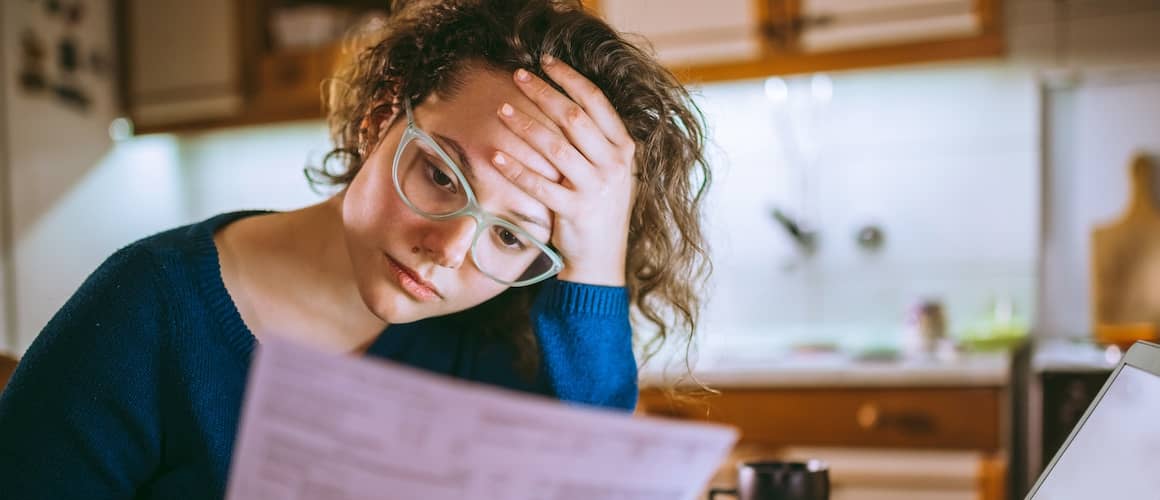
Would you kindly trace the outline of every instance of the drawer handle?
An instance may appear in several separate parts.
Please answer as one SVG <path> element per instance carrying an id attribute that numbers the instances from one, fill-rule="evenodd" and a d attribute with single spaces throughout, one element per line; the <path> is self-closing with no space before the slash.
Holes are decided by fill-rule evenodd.
<path id="1" fill-rule="evenodd" d="M 871 403 L 867 403 L 860 406 L 856 412 L 855 418 L 858 426 L 864 430 L 870 430 L 875 428 L 879 425 L 880 412 L 876 404 Z"/>
<path id="2" fill-rule="evenodd" d="M 856 410 L 855 419 L 860 428 L 867 431 L 877 429 L 894 428 L 900 432 L 912 434 L 926 434 L 934 431 L 935 426 L 934 419 L 931 415 L 921 412 L 905 412 L 889 413 L 883 412 L 875 403 L 865 403 Z"/>

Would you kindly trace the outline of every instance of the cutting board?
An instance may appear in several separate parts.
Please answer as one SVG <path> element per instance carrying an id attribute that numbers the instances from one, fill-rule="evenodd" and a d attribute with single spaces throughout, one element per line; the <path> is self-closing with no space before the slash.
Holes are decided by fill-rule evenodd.
<path id="1" fill-rule="evenodd" d="M 1119 219 L 1096 228 L 1092 235 L 1092 279 L 1093 331 L 1099 332 L 1109 325 L 1120 325 L 1153 328 L 1160 323 L 1160 213 L 1153 195 L 1155 168 L 1146 156 L 1136 155 L 1130 167 L 1130 200 L 1126 211 Z"/>

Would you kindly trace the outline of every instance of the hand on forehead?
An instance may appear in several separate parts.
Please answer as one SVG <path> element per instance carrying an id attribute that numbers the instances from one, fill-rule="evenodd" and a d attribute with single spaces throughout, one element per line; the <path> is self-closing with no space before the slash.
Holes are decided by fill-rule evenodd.
<path id="1" fill-rule="evenodd" d="M 510 75 L 498 71 L 470 68 L 465 71 L 464 84 L 457 93 L 449 97 L 444 97 L 434 94 L 427 98 L 415 112 L 419 126 L 433 135 L 437 133 L 454 140 L 460 144 L 469 158 L 489 168 L 491 164 L 489 160 L 496 151 L 517 152 L 523 150 L 531 151 L 528 144 L 504 125 L 496 115 L 496 110 L 504 103 L 509 103 L 553 131 L 560 132 L 559 128 L 543 111 L 512 83 Z M 548 162 L 542 161 L 527 165 L 550 180 L 558 182 L 562 177 L 559 171 Z"/>

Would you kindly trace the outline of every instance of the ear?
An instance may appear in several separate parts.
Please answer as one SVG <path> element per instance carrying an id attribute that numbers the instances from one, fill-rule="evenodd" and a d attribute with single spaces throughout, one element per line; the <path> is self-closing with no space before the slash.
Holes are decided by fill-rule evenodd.
<path id="1" fill-rule="evenodd" d="M 402 110 L 397 98 L 389 100 L 384 99 L 371 106 L 360 122 L 359 127 L 360 142 L 366 150 L 359 152 L 365 156 L 367 151 L 373 150 L 380 143 L 394 121 L 400 114 Z"/>

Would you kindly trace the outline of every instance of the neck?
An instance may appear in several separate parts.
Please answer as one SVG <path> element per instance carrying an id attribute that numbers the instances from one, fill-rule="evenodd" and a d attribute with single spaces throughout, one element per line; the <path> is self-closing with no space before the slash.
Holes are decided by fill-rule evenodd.
<path id="1" fill-rule="evenodd" d="M 300 288 L 306 296 L 299 296 L 301 303 L 310 305 L 310 309 L 323 326 L 317 339 L 325 347 L 344 352 L 364 351 L 387 325 L 366 307 L 358 290 L 346 245 L 342 216 L 343 194 L 340 193 L 324 202 L 285 214 L 280 230 L 287 244 L 286 253 L 287 264 L 299 275 L 298 281 L 306 285 Z"/>

